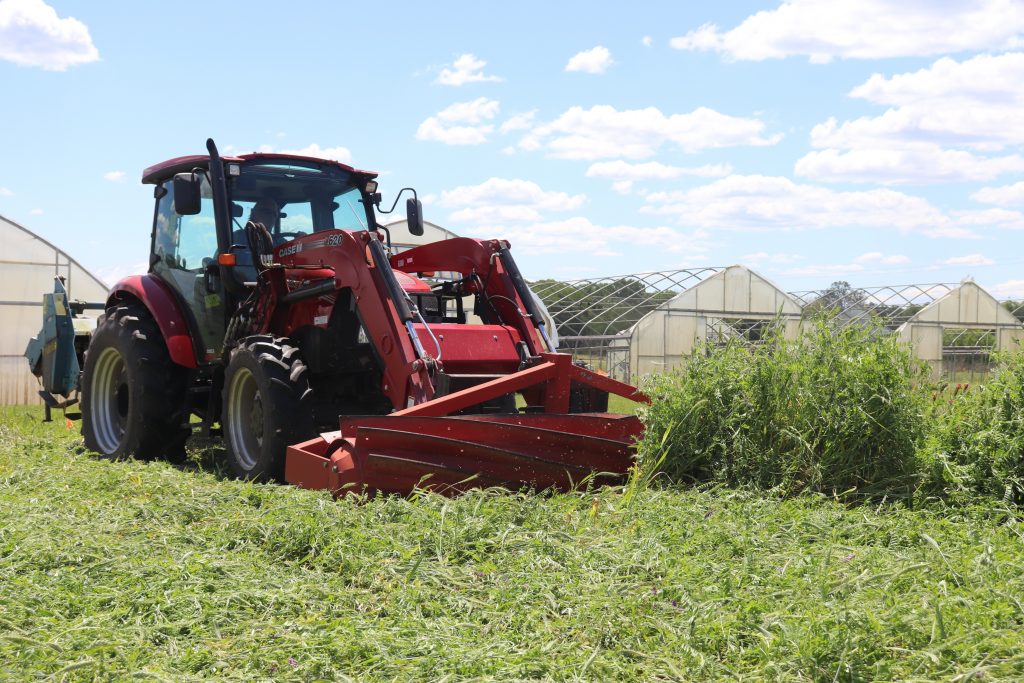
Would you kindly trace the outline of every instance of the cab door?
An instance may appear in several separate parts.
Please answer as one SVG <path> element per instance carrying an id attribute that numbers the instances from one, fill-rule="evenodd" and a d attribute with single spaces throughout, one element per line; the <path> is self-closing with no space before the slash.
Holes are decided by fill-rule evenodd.
<path id="1" fill-rule="evenodd" d="M 196 215 L 180 215 L 175 211 L 173 183 L 169 179 L 158 186 L 152 243 L 151 272 L 157 275 L 173 289 L 184 303 L 193 329 L 199 333 L 202 343 L 200 362 L 211 362 L 221 355 L 225 326 L 224 297 L 223 287 L 217 272 L 216 257 L 218 250 L 217 236 L 212 197 L 209 184 L 205 177 L 201 175 L 201 209 Z"/>

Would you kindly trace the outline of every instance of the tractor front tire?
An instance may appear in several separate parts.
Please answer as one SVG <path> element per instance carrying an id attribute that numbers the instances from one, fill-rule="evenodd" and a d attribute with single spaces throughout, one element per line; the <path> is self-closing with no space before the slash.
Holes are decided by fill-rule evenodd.
<path id="1" fill-rule="evenodd" d="M 86 353 L 82 381 L 82 432 L 87 449 L 112 458 L 136 457 L 142 459 L 177 456 L 182 449 L 190 431 L 183 427 L 186 388 L 186 370 L 172 362 L 160 331 L 148 310 L 140 303 L 128 302 L 108 311 L 93 335 Z"/>
<path id="2" fill-rule="evenodd" d="M 314 437 L 316 433 L 313 420 L 308 370 L 297 347 L 290 345 L 286 339 L 263 335 L 245 338 L 232 352 L 225 375 L 222 405 L 222 425 L 229 468 L 238 478 L 262 481 L 279 481 L 283 479 L 286 446 Z"/>

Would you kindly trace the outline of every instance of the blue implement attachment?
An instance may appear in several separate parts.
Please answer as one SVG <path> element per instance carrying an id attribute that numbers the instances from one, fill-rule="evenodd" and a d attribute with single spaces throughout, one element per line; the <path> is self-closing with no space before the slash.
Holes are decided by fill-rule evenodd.
<path id="1" fill-rule="evenodd" d="M 69 398 L 78 391 L 80 374 L 79 349 L 84 350 L 95 321 L 89 318 L 76 317 L 75 310 L 103 308 L 101 304 L 85 304 L 81 302 L 70 302 L 62 280 L 58 277 L 54 281 L 54 292 L 43 294 L 43 325 L 40 333 L 29 341 L 25 353 L 32 373 L 41 379 L 42 389 L 39 393 L 46 405 L 48 419 L 51 408 L 65 408 L 77 402 L 77 398 Z M 76 336 L 83 338 L 82 343 L 76 344 Z M 60 401 L 57 396 L 64 397 Z"/>

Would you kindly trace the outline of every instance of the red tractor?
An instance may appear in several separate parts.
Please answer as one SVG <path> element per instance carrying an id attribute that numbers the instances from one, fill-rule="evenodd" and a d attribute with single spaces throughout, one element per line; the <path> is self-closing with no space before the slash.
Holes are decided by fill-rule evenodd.
<path id="1" fill-rule="evenodd" d="M 390 254 L 390 238 L 375 216 L 383 211 L 374 174 L 331 161 L 284 154 L 252 154 L 221 158 L 211 139 L 207 155 L 179 157 L 147 168 L 142 181 L 156 188 L 149 274 L 125 278 L 113 287 L 86 354 L 80 392 L 85 443 L 91 449 L 110 456 L 180 456 L 194 428 L 223 436 L 230 468 L 237 477 L 286 481 L 339 494 L 351 489 L 405 493 L 420 485 L 450 492 L 477 485 L 569 487 L 592 475 L 620 477 L 632 463 L 630 448 L 642 429 L 636 417 L 607 414 L 608 393 L 646 401 L 635 388 L 589 370 L 554 350 L 536 302 L 503 241 L 454 238 Z M 406 204 L 409 231 L 423 234 L 420 202 L 411 197 Z"/>

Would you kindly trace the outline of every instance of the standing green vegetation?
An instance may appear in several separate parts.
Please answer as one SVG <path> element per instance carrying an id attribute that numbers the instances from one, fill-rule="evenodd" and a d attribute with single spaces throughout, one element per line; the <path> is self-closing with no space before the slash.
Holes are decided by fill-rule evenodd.
<path id="1" fill-rule="evenodd" d="M 918 450 L 926 428 L 923 370 L 906 347 L 874 325 L 852 325 L 837 330 L 824 319 L 806 323 L 804 333 L 796 340 L 785 339 L 776 327 L 756 346 L 733 341 L 722 346 L 707 344 L 697 350 L 681 371 L 652 378 L 646 388 L 655 401 L 643 412 L 648 434 L 640 449 L 641 469 L 661 458 L 660 470 L 672 480 L 748 485 L 794 493 L 807 490 L 832 494 L 908 496 L 916 487 L 919 475 Z"/>
<path id="2" fill-rule="evenodd" d="M 959 385 L 951 392 L 933 393 L 933 426 L 925 450 L 932 464 L 929 473 L 928 492 L 957 500 L 979 496 L 989 496 L 1019 504 L 1024 503 L 1024 353 L 1008 353 L 997 359 L 997 366 L 982 385 Z"/>

